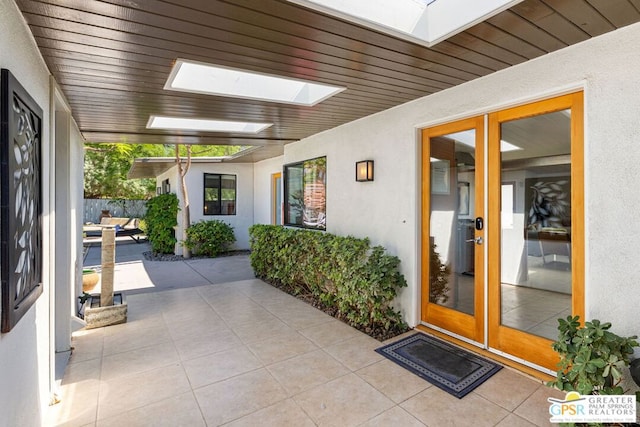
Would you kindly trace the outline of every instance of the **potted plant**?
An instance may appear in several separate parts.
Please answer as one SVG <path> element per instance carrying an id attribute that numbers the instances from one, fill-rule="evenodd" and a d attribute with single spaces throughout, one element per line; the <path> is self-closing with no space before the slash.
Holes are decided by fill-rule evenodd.
<path id="1" fill-rule="evenodd" d="M 602 323 L 596 319 L 586 323 L 580 328 L 579 316 L 569 316 L 565 319 L 559 319 L 559 333 L 558 340 L 553 343 L 552 347 L 560 356 L 556 380 L 548 382 L 546 386 L 555 387 L 563 391 L 575 391 L 582 395 L 620 395 L 625 393 L 622 384 L 624 369 L 629 366 L 634 347 L 640 346 L 637 340 L 637 336 L 621 337 L 609 331 L 612 323 Z M 640 402 L 640 391 L 635 395 Z"/>
<path id="2" fill-rule="evenodd" d="M 89 292 L 94 289 L 99 281 L 100 277 L 97 271 L 93 269 L 83 269 L 83 273 L 82 288 L 84 293 Z"/>

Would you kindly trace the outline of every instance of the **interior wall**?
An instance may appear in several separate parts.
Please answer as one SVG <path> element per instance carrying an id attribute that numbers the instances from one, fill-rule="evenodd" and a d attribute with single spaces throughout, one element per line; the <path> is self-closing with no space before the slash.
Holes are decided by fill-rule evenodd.
<path id="1" fill-rule="evenodd" d="M 52 208 L 50 191 L 45 184 L 53 181 L 53 171 L 50 164 L 49 97 L 49 74 L 23 18 L 13 1 L 1 1 L 0 6 L 0 67 L 9 69 L 16 77 L 43 110 L 42 137 L 43 227 L 43 246 L 44 250 L 43 267 L 43 293 L 10 333 L 0 334 L 0 412 L 0 426 L 39 426 L 43 424 L 43 414 L 49 402 L 50 354 L 49 342 L 51 270 L 52 268 L 50 254 L 54 246 L 50 234 L 52 230 L 51 217 Z"/>
<path id="2" fill-rule="evenodd" d="M 640 159 L 638 120 L 640 116 L 640 80 L 636 75 L 640 65 L 640 24 L 635 24 L 502 71 L 313 136 L 285 146 L 285 163 L 327 155 L 327 232 L 370 237 L 373 244 L 380 244 L 402 259 L 401 267 L 409 285 L 398 301 L 406 320 L 414 326 L 419 319 L 420 166 L 417 160 L 420 148 L 417 129 L 484 113 L 582 88 L 585 88 L 586 218 L 586 316 L 613 322 L 616 332 L 627 335 L 640 333 L 640 319 L 637 314 L 640 303 L 640 272 L 635 266 L 635 258 L 640 251 L 640 223 L 634 218 L 640 209 L 640 194 L 630 185 L 630 177 L 635 176 Z M 354 178 L 355 162 L 364 159 L 375 159 L 375 182 L 358 184 Z"/>

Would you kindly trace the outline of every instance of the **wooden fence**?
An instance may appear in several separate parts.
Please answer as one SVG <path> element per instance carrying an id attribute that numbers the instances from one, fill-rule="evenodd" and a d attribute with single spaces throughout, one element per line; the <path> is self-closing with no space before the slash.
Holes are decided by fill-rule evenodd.
<path id="1" fill-rule="evenodd" d="M 99 223 L 101 214 L 103 210 L 108 210 L 112 217 L 133 217 L 140 218 L 144 216 L 146 212 L 146 200 L 122 200 L 100 199 L 84 199 L 84 208 L 83 223 Z"/>

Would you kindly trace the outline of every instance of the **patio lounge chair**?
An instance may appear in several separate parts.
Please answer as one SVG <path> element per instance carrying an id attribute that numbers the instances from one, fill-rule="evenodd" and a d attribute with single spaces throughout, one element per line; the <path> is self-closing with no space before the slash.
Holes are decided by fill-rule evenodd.
<path id="1" fill-rule="evenodd" d="M 116 232 L 116 237 L 125 236 L 131 237 L 136 243 L 140 243 L 144 233 L 145 232 L 138 227 L 139 222 L 139 218 L 108 217 L 102 219 L 99 225 L 91 225 L 83 228 L 84 233 L 88 236 L 101 236 L 103 228 L 114 228 Z"/>

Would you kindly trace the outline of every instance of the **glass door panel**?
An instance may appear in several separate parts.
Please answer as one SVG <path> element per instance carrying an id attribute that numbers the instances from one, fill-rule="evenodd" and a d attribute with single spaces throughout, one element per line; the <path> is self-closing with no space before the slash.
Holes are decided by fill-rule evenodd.
<path id="1" fill-rule="evenodd" d="M 501 179 L 512 183 L 514 192 L 504 191 L 508 184 L 504 183 L 501 204 L 501 325 L 553 340 L 557 337 L 557 318 L 568 316 L 571 312 L 572 275 L 571 252 L 571 111 L 567 109 L 559 111 L 501 123 Z"/>
<path id="2" fill-rule="evenodd" d="M 573 314 L 583 314 L 583 217 L 582 93 L 576 93 L 494 113 L 489 116 L 488 183 L 490 228 L 488 232 L 489 265 L 494 267 L 489 269 L 488 334 L 490 347 L 552 370 L 556 368 L 557 358 L 549 346 L 557 337 L 557 319 Z"/>
<path id="3" fill-rule="evenodd" d="M 483 229 L 476 229 L 475 218 L 483 215 L 483 121 L 481 117 L 425 130 L 423 139 L 423 320 L 429 324 L 442 328 L 475 341 L 482 341 L 483 303 Z"/>

